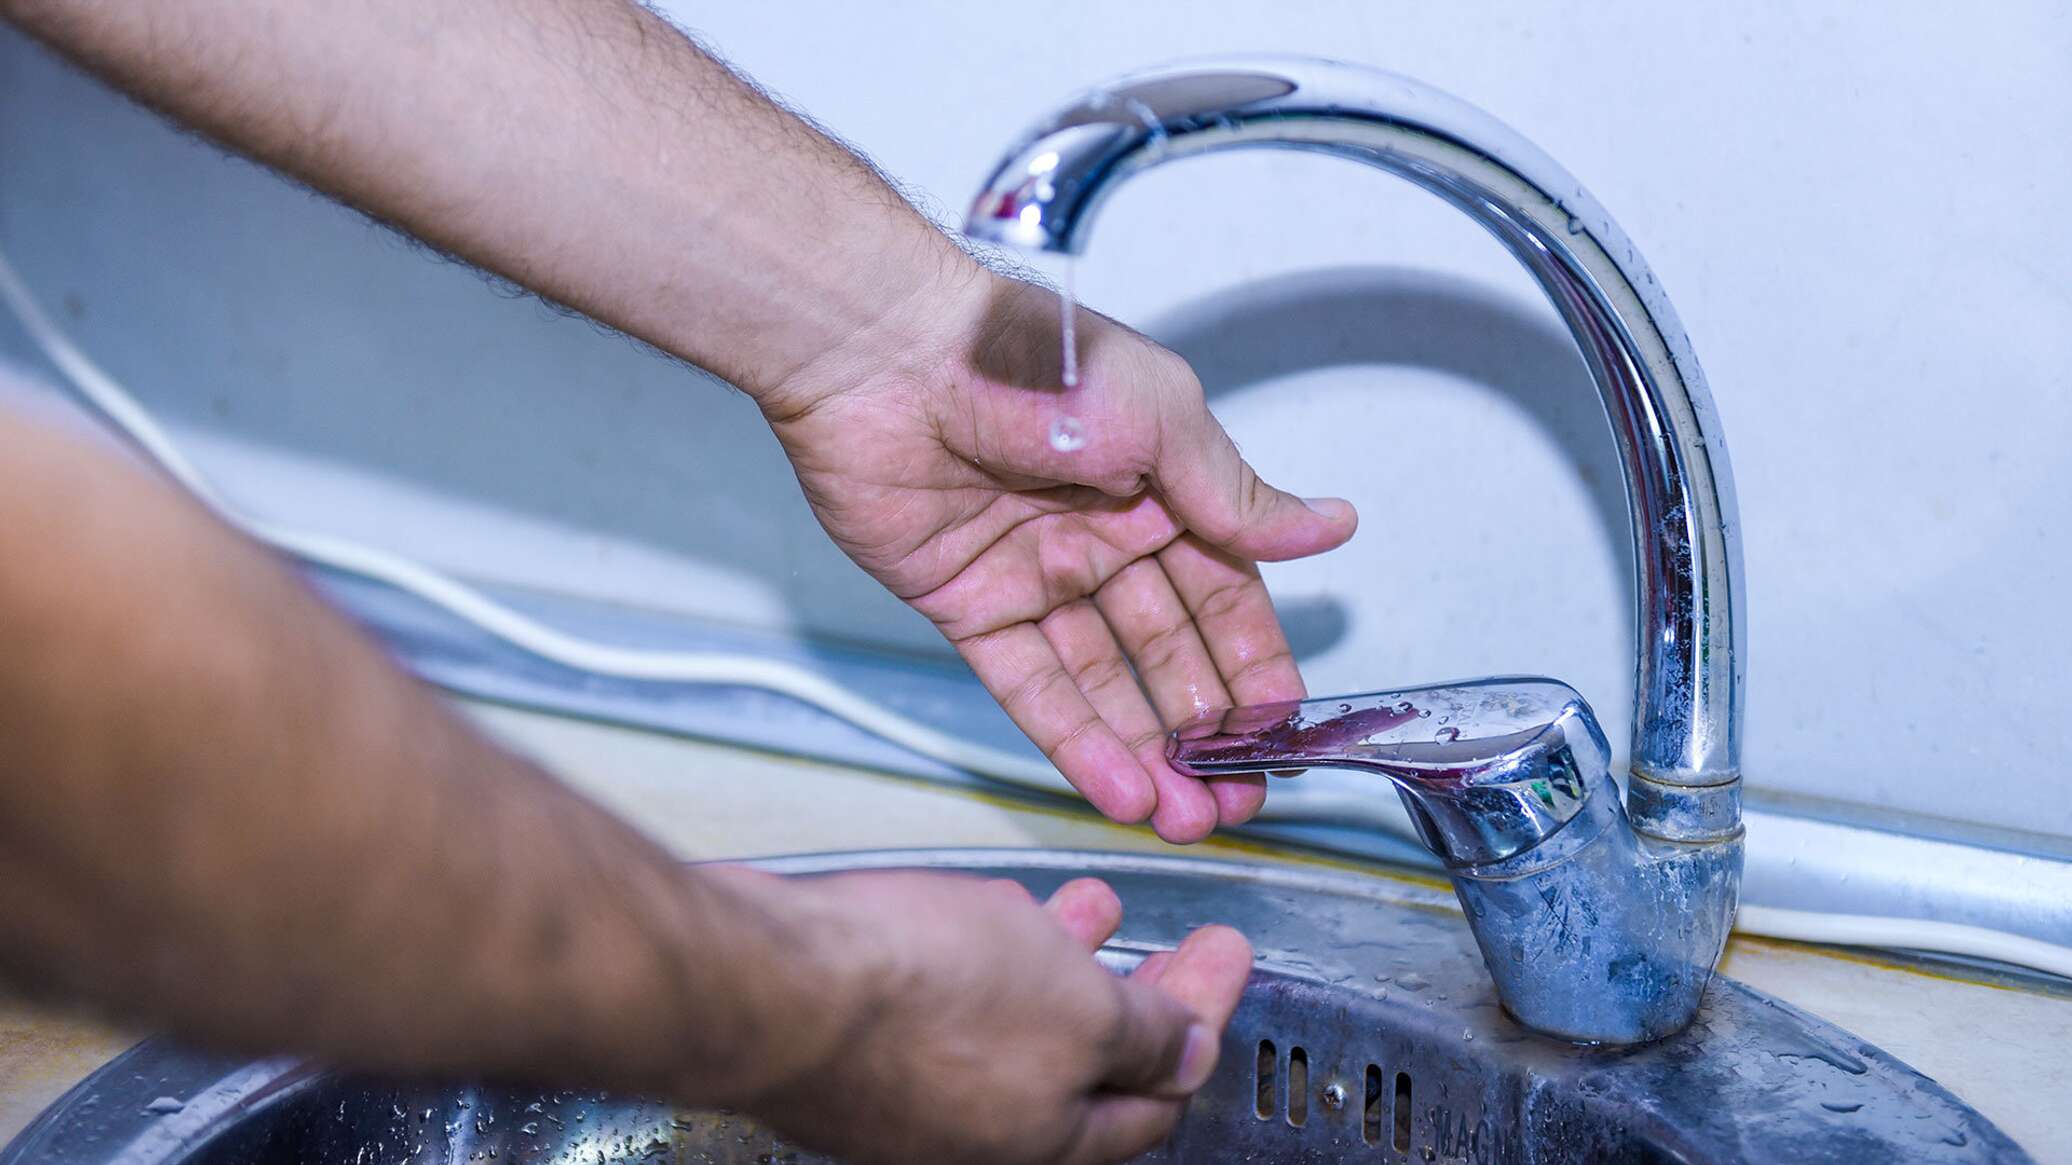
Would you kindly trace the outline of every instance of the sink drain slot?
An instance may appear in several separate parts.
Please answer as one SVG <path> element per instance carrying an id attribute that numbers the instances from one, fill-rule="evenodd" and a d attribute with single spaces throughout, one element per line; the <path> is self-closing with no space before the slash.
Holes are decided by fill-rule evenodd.
<path id="1" fill-rule="evenodd" d="M 1287 1121 L 1291 1127 L 1300 1128 L 1306 1123 L 1308 1114 L 1308 1055 L 1301 1046 L 1292 1046 L 1289 1052 Z"/>
<path id="2" fill-rule="evenodd" d="M 1377 1065 L 1369 1064 L 1365 1068 L 1362 1130 L 1363 1140 L 1370 1145 L 1379 1145 L 1383 1119 L 1383 1104 L 1382 1073 Z"/>
<path id="3" fill-rule="evenodd" d="M 1277 1091 L 1278 1055 L 1276 1047 L 1271 1040 L 1261 1039 L 1258 1044 L 1255 1073 L 1255 1114 L 1261 1120 L 1271 1119 L 1277 1111 Z"/>
<path id="4" fill-rule="evenodd" d="M 1412 1104 L 1412 1083 L 1408 1073 L 1399 1071 L 1395 1074 L 1393 1106 L 1393 1128 L 1392 1145 L 1396 1151 L 1406 1153 L 1410 1150 L 1413 1113 Z"/>
<path id="5" fill-rule="evenodd" d="M 1289 1127 L 1300 1130 L 1310 1122 L 1311 1063 L 1308 1051 L 1301 1045 L 1289 1044 L 1284 1060 L 1274 1039 L 1259 1039 L 1256 1046 L 1253 1088 L 1253 1113 L 1260 1122 L 1283 1118 Z M 1359 1138 L 1366 1146 L 1391 1148 L 1398 1154 L 1410 1153 L 1415 1116 L 1412 1078 L 1408 1071 L 1385 1072 L 1378 1063 L 1366 1063 L 1360 1079 Z M 1347 1086 L 1335 1082 L 1325 1084 L 1322 1099 L 1326 1108 L 1335 1112 L 1348 1107 Z"/>

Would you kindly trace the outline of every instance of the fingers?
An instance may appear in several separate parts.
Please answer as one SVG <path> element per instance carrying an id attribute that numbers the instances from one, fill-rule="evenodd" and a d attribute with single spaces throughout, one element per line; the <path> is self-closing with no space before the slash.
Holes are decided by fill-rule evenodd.
<path id="1" fill-rule="evenodd" d="M 1166 726 L 1175 726 L 1208 709 L 1239 703 L 1225 684 L 1215 659 L 1215 642 L 1205 640 L 1210 628 L 1198 626 L 1183 595 L 1157 559 L 1144 559 L 1125 568 L 1097 593 L 1097 600 L 1148 687 Z M 1264 779 L 1254 774 L 1201 779 L 1174 772 L 1166 762 L 1162 740 L 1157 755 L 1143 760 L 1160 790 L 1163 811 L 1167 786 L 1184 782 L 1189 829 L 1183 840 L 1201 840 L 1216 824 L 1233 825 L 1250 819 L 1264 802 Z M 1161 555 L 1185 543 L 1207 553 L 1200 543 L 1184 537 L 1166 546 Z"/>
<path id="2" fill-rule="evenodd" d="M 1181 1100 L 1199 1089 L 1212 1074 L 1220 1052 L 1221 1038 L 1249 977 L 1252 960 L 1250 944 L 1234 929 L 1214 925 L 1194 932 L 1171 954 L 1150 956 L 1124 986 L 1149 988 L 1194 1015 L 1178 1057 L 1165 1071 L 1130 1077 L 1128 1066 L 1110 1076 L 1109 1085 L 1117 1090 Z"/>
<path id="3" fill-rule="evenodd" d="M 1155 986 L 1172 957 L 1173 951 L 1157 951 L 1146 957 L 1131 973 L 1129 978 L 1135 981 Z"/>
<path id="4" fill-rule="evenodd" d="M 1062 885 L 1044 905 L 1044 909 L 1083 947 L 1090 952 L 1096 950 L 1115 933 L 1121 922 L 1122 908 L 1119 898 L 1107 884 L 1095 878 L 1079 878 Z M 1008 883 L 1019 889 L 1019 883 Z"/>
<path id="5" fill-rule="evenodd" d="M 1065 1160 L 1073 1165 L 1106 1165 L 1131 1159 L 1152 1149 L 1168 1136 L 1185 1110 L 1185 1101 L 1113 1094 L 1097 1096 L 1090 1102 L 1080 1138 Z"/>
<path id="6" fill-rule="evenodd" d="M 1250 975 L 1254 955 L 1248 941 L 1237 931 L 1227 926 L 1207 926 L 1189 935 L 1159 970 L 1156 980 L 1157 989 L 1188 1007 L 1208 1030 L 1220 1033 L 1229 1022 Z M 1199 1079 L 1206 1079 L 1213 1062 L 1201 1070 Z"/>
<path id="7" fill-rule="evenodd" d="M 1119 822 L 1138 823 L 1151 816 L 1158 799 L 1150 775 L 1089 703 L 1042 632 L 1033 624 L 1023 623 L 956 643 L 958 650 L 997 701 L 1076 789 L 1103 814 Z"/>
<path id="8" fill-rule="evenodd" d="M 1113 1054 L 1103 1083 L 1118 1091 L 1183 1099 L 1202 1086 L 1214 1069 L 1221 1038 L 1249 977 L 1253 951 L 1241 934 L 1226 926 L 1209 926 L 1194 932 L 1165 960 L 1117 983 L 1124 1004 L 1111 1047 Z M 1176 1015 L 1189 1017 L 1177 1039 L 1173 1026 Z"/>
<path id="9" fill-rule="evenodd" d="M 1307 694 L 1285 635 L 1257 566 L 1193 539 L 1183 538 L 1165 547 L 1156 558 L 1198 629 L 1225 687 L 1236 704 L 1245 705 L 1300 699 Z"/>
<path id="10" fill-rule="evenodd" d="M 1140 674 L 1164 724 L 1177 724 L 1205 710 L 1228 705 L 1231 701 L 1206 644 L 1188 609 L 1156 558 L 1146 557 L 1123 567 L 1096 592 L 1095 603 Z"/>
<path id="11" fill-rule="evenodd" d="M 1180 526 L 1159 498 L 1147 494 L 1073 512 L 1037 516 L 1011 528 L 938 588 L 908 600 L 954 641 L 1020 622 L 1034 622 L 1062 604 L 1089 595 L 1125 566 L 1155 552 L 1178 535 Z"/>
<path id="12" fill-rule="evenodd" d="M 1093 603 L 1082 601 L 1060 608 L 1041 623 L 1042 632 L 1087 700 L 1131 752 L 1156 791 L 1156 805 L 1150 820 L 1160 838 L 1183 845 L 1201 840 L 1213 831 L 1219 817 L 1216 803 L 1199 781 L 1173 770 L 1165 759 L 1165 729 L 1137 682 L 1107 621 Z"/>
<path id="13" fill-rule="evenodd" d="M 1349 502 L 1331 497 L 1306 501 L 1265 484 L 1242 458 L 1234 444 L 1207 407 L 1189 375 L 1190 392 L 1174 394 L 1152 475 L 1169 504 L 1187 526 L 1213 545 L 1250 560 L 1277 561 L 1313 555 L 1343 544 L 1355 531 L 1358 516 Z"/>
<path id="14" fill-rule="evenodd" d="M 1205 1056 L 1212 1066 L 1217 1032 L 1202 1026 L 1191 1009 L 1159 986 L 1135 979 L 1111 979 L 1117 1005 L 1102 1047 L 1106 1058 L 1097 1082 L 1105 1089 L 1129 1094 L 1180 1099 L 1192 1091 L 1207 1074 L 1200 1066 Z M 1170 974 L 1173 966 L 1168 962 L 1163 974 Z"/>
<path id="15" fill-rule="evenodd" d="M 1234 705 L 1252 705 L 1300 699 L 1307 693 L 1287 640 L 1257 566 L 1190 538 L 1182 538 L 1165 547 L 1157 559 L 1194 620 Z M 1255 774 L 1211 781 L 1218 802 L 1220 823 L 1226 826 L 1249 820 L 1264 803 L 1264 778 Z"/>

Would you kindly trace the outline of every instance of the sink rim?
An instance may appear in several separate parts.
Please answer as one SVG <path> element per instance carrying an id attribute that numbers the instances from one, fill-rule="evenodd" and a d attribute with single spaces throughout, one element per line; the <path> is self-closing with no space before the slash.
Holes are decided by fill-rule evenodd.
<path id="1" fill-rule="evenodd" d="M 1456 1064 L 1420 1068 L 1456 1109 L 1442 1108 L 1424 1144 L 1449 1144 L 1448 1112 L 1459 1111 L 1462 1131 L 1497 1120 L 1490 1160 L 1545 1161 L 1529 1123 L 1543 1101 L 1590 1106 L 1599 1122 L 1612 1112 L 1643 1142 L 1693 1149 L 1693 1129 L 1708 1135 L 1698 1159 L 1761 1160 L 1789 1142 L 1800 1159 L 1824 1159 L 1782 1138 L 1760 1106 L 1785 1103 L 1802 1129 L 1846 1128 L 1855 1136 L 1896 1136 L 1902 1115 L 1933 1116 L 1958 1139 L 1918 1145 L 1905 1159 L 2020 1162 L 2032 1160 L 1988 1119 L 1912 1068 L 1836 1026 L 1724 976 L 1715 976 L 1697 1026 L 1688 1033 L 1638 1048 L 1582 1048 L 1532 1036 L 1500 1012 L 1458 905 L 1448 891 L 1398 877 L 1301 866 L 1097 851 L 951 848 L 861 851 L 773 857 L 747 863 L 773 872 L 803 876 L 864 870 L 925 869 L 1017 878 L 1036 891 L 1089 873 L 1115 882 L 1125 904 L 1124 928 L 1102 953 L 1110 966 L 1126 966 L 1202 921 L 1229 920 L 1254 937 L 1261 956 L 1240 1019 L 1272 993 L 1287 1007 L 1333 1002 L 1376 1022 L 1359 1036 L 1413 1042 Z M 168 1040 L 153 1038 L 103 1066 L 50 1106 L 0 1152 L 0 1165 L 161 1165 L 181 1160 L 244 1117 L 334 1077 L 297 1056 L 247 1060 L 197 1055 Z M 1768 1093 L 1715 1096 L 1711 1118 L 1678 1095 L 1677 1074 L 1738 1065 L 1745 1059 L 1752 1070 L 1771 1074 Z M 1383 954 L 1325 950 L 1333 898 L 1363 938 L 1355 946 L 1417 955 L 1413 977 L 1436 984 L 1431 991 L 1370 977 Z M 1807 1123 L 1804 1096 L 1779 1098 L 1776 1081 L 1805 1072 L 1806 1086 L 1835 1087 L 1874 1103 L 1870 1114 Z M 1226 1040 L 1226 1064 L 1238 1071 L 1259 1031 L 1234 1024 Z M 107 1134 L 88 1153 L 81 1138 L 62 1136 L 74 1117 L 104 1120 Z M 155 1116 L 144 1109 L 161 1094 L 187 1101 L 179 1113 Z M 1215 912 L 1197 909 L 1203 882 L 1224 884 Z M 1468 1033 L 1461 1044 L 1439 1042 L 1439 1030 Z M 1309 936 L 1307 945 L 1283 943 L 1288 935 Z M 1778 1039 L 1801 1041 L 1778 1053 Z"/>

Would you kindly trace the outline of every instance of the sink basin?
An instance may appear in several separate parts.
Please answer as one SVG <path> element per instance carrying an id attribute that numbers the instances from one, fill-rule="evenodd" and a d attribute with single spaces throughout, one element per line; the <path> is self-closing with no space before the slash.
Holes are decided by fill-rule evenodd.
<path id="1" fill-rule="evenodd" d="M 2030 1162 L 1996 1127 L 1934 1082 L 1848 1033 L 1729 979 L 1716 977 L 1695 1023 L 1682 1034 L 1643 1047 L 1585 1048 L 1529 1034 L 1502 1011 L 1465 923 L 1447 890 L 1344 873 L 1127 855 L 1024 850 L 933 850 L 819 856 L 762 863 L 794 875 L 864 868 L 933 868 L 1015 878 L 1040 895 L 1084 872 L 1107 878 L 1122 896 L 1128 916 L 1101 959 L 1119 971 L 1206 921 L 1233 922 L 1253 939 L 1261 961 L 1229 1028 L 1219 1069 L 1170 1141 L 1143 1161 L 1444 1162 L 1503 1165 L 1561 1162 Z M 87 1078 L 0 1153 L 0 1165 L 396 1165 L 424 1163 L 824 1162 L 741 1116 L 613 1097 L 518 1088 L 394 1083 L 336 1075 L 292 1059 L 235 1062 L 150 1040 Z"/>

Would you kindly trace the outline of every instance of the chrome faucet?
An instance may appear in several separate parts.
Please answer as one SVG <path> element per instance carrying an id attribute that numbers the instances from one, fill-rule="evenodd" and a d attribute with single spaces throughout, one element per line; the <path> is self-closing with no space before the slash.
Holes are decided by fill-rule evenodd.
<path id="1" fill-rule="evenodd" d="M 1191 63 L 1126 76 L 1055 111 L 1011 148 L 975 200 L 965 230 L 977 240 L 1078 254 L 1102 199 L 1127 177 L 1153 165 L 1225 148 L 1272 147 L 1310 150 L 1370 163 L 1433 192 L 1483 225 L 1530 271 L 1569 327 L 1597 386 L 1620 452 L 1635 547 L 1637 652 L 1631 758 L 1623 810 L 1610 777 L 1610 749 L 1583 699 L 1555 680 L 1500 679 L 1220 711 L 1174 732 L 1170 753 L 1181 768 L 1204 773 L 1338 766 L 1377 773 L 1394 783 L 1426 844 L 1445 862 L 1504 1005 L 1527 1027 L 1579 1042 L 1632 1043 L 1668 1036 L 1691 1022 L 1730 928 L 1742 870 L 1739 741 L 1743 696 L 1741 560 L 1730 471 L 1717 417 L 1696 358 L 1667 298 L 1627 237 L 1576 180 L 1539 149 L 1482 111 L 1404 76 L 1318 59 L 1252 57 Z"/>

